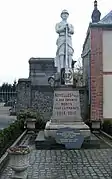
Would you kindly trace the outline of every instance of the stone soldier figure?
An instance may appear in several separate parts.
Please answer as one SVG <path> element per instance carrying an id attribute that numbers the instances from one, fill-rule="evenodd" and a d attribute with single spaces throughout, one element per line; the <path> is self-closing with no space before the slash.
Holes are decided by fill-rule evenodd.
<path id="1" fill-rule="evenodd" d="M 72 40 L 71 35 L 75 34 L 74 33 L 74 29 L 73 25 L 68 23 L 67 21 L 67 17 L 68 19 L 69 14 L 67 10 L 63 10 L 61 14 L 62 21 L 59 23 L 57 23 L 55 28 L 57 33 L 59 34 L 59 36 L 56 43 L 57 47 L 57 49 L 55 61 L 55 67 L 57 67 L 57 72 L 60 73 L 60 74 L 62 78 L 62 73 L 64 69 L 65 73 L 67 72 L 65 71 L 69 70 L 69 72 L 72 68 L 72 60 L 73 62 L 72 58 L 74 51 L 72 47 Z"/>

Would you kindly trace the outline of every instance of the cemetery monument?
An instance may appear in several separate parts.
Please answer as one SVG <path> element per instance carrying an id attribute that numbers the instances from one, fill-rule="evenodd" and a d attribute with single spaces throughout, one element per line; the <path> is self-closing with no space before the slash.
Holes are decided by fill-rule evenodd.
<path id="1" fill-rule="evenodd" d="M 72 68 L 73 60 L 73 55 L 74 51 L 72 45 L 72 36 L 74 33 L 74 29 L 73 25 L 68 23 L 67 20 L 69 14 L 67 10 L 63 10 L 61 14 L 62 21 L 61 22 L 56 24 L 56 31 L 59 35 L 59 36 L 56 43 L 57 45 L 57 49 L 55 61 L 55 66 L 57 69 L 57 75 L 60 81 L 59 85 L 54 87 L 54 96 L 53 111 L 51 119 L 46 123 L 46 126 L 44 132 L 45 138 L 52 138 L 56 140 L 57 140 L 57 134 L 60 129 L 65 130 L 69 129 L 75 131 L 79 131 L 81 135 L 85 138 L 89 138 L 90 136 L 90 130 L 88 126 L 84 123 L 81 116 L 80 105 L 80 101 L 79 90 L 76 89 L 73 85 L 73 66 Z M 56 78 L 54 78 L 54 84 L 55 82 Z M 51 85 L 53 85 L 53 81 L 52 80 Z M 69 139 L 69 134 L 68 137 Z"/>

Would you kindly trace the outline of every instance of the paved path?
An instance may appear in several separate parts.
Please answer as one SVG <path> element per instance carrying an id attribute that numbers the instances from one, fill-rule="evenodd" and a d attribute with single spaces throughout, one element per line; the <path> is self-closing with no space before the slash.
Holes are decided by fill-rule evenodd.
<path id="1" fill-rule="evenodd" d="M 112 149 L 92 149 L 94 150 L 88 149 L 90 150 L 87 149 L 83 150 L 34 150 L 31 152 L 30 159 L 30 165 L 28 169 L 28 179 L 112 179 Z M 8 165 L 7 168 L 4 170 L 0 179 L 9 179 L 11 175 L 12 171 Z"/>
<path id="2" fill-rule="evenodd" d="M 112 149 L 106 148 L 108 149 L 91 149 L 71 150 L 36 150 L 35 147 L 34 143 L 30 142 L 35 140 L 29 140 L 28 134 L 27 134 L 25 139 L 23 140 L 21 144 L 25 145 L 25 144 L 30 146 L 31 150 L 30 157 L 30 164 L 28 170 L 28 179 L 112 179 Z M 10 179 L 12 172 L 12 168 L 11 170 L 10 166 L 8 162 L 7 165 L 2 174 L 0 177 L 0 179 Z"/>
<path id="3" fill-rule="evenodd" d="M 9 114 L 9 109 L 12 107 L 4 107 L 3 104 L 0 103 L 0 129 L 2 129 L 8 127 L 12 122 L 16 120 L 16 117 L 14 116 L 9 116 L 10 112 Z"/>

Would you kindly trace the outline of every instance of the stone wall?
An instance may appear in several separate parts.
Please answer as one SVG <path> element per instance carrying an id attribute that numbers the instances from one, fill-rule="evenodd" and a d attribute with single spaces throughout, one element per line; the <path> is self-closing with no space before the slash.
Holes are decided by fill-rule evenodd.
<path id="1" fill-rule="evenodd" d="M 56 71 L 56 69 L 54 66 L 54 59 L 52 58 L 31 58 L 29 61 L 29 78 L 27 79 L 19 79 L 18 83 L 17 102 L 17 111 L 23 110 L 29 108 L 33 108 L 33 110 L 36 110 L 43 114 L 46 121 L 49 120 L 52 114 L 53 102 L 53 89 L 49 86 L 48 81 L 48 77 L 53 75 Z M 87 112 L 88 101 L 87 92 L 87 91 L 85 88 L 81 87 L 79 88 L 78 88 L 80 93 L 81 109 L 81 113 L 84 120 Z"/>
<path id="2" fill-rule="evenodd" d="M 81 116 L 85 122 L 86 119 L 87 121 L 88 111 L 88 102 L 89 104 L 88 97 L 88 90 L 84 87 L 78 87 L 80 88 L 77 87 L 78 90 L 79 88 L 80 100 L 81 112 Z"/>
<path id="3" fill-rule="evenodd" d="M 20 79 L 18 80 L 17 91 L 17 102 L 16 106 L 17 112 L 21 110 L 23 110 L 29 108 L 31 105 L 31 81 L 28 79 Z"/>
<path id="4" fill-rule="evenodd" d="M 42 86 L 47 85 L 45 86 L 49 85 L 48 82 L 48 78 L 56 73 L 56 67 L 54 67 L 54 58 L 30 58 L 29 63 L 29 79 L 31 80 L 32 84 L 33 85 L 35 86 L 40 85 L 38 86 L 42 85 L 40 86 L 44 85 Z"/>
<path id="5" fill-rule="evenodd" d="M 53 102 L 53 89 L 49 86 L 30 86 L 30 89 L 27 85 L 28 82 L 26 80 L 26 84 L 25 86 L 25 82 L 18 83 L 18 102 L 17 100 L 18 106 L 17 104 L 18 111 L 22 110 L 23 109 L 32 108 L 37 111 L 38 111 L 42 114 L 43 114 L 45 121 L 49 120 L 52 114 Z M 81 113 L 82 118 L 85 120 L 87 114 L 88 106 L 88 101 L 87 90 L 83 87 L 79 87 L 81 88 L 76 88 L 79 90 L 80 94 Z"/>
<path id="6" fill-rule="evenodd" d="M 83 49 L 81 57 L 82 57 L 83 71 L 83 81 L 84 83 L 83 82 L 84 85 L 89 87 L 90 75 L 90 54 L 91 46 L 90 42 L 91 44 L 90 37 L 90 31 L 89 28 L 87 34 L 83 47 Z"/>
<path id="7" fill-rule="evenodd" d="M 49 120 L 52 114 L 53 102 L 53 91 L 51 87 L 49 86 L 32 86 L 31 97 L 31 104 L 32 108 L 37 110 L 38 111 L 42 114 L 43 114 L 44 118 L 46 121 Z"/>
<path id="8" fill-rule="evenodd" d="M 83 69 L 83 86 L 86 86 L 88 91 L 88 102 L 90 106 L 91 100 L 90 83 L 90 79 L 91 75 L 90 72 L 91 74 L 90 67 L 91 52 L 91 37 L 90 30 L 88 27 L 87 35 L 83 46 L 83 50 L 81 55 L 82 59 Z"/>

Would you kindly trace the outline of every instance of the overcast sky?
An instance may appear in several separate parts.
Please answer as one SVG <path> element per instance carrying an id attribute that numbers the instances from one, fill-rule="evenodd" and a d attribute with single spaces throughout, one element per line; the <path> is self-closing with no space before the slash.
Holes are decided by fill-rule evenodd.
<path id="1" fill-rule="evenodd" d="M 55 24 L 61 21 L 60 14 L 63 9 L 67 9 L 70 15 L 68 20 L 74 27 L 75 32 L 73 36 L 74 60 L 77 60 L 81 55 L 82 50 L 82 46 L 84 42 L 88 26 L 91 19 L 91 14 L 93 10 L 94 5 L 93 4 L 94 0 L 0 0 L 0 84 L 3 82 L 7 82 L 12 83 L 15 79 L 18 80 L 18 78 L 27 78 L 29 74 L 29 66 L 28 62 L 29 58 L 34 57 L 55 57 L 56 51 L 56 40 L 58 36 L 55 31 Z M 105 16 L 109 12 L 112 10 L 112 0 L 98 0 L 98 7 L 102 14 L 101 18 Z"/>

